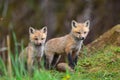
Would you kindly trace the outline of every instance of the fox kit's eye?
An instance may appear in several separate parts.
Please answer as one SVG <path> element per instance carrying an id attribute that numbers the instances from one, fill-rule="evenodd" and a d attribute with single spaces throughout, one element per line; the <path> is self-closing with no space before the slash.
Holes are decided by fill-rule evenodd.
<path id="1" fill-rule="evenodd" d="M 80 32 L 76 32 L 76 33 L 81 34 Z"/>
<path id="2" fill-rule="evenodd" d="M 38 40 L 38 38 L 33 38 L 36 40 Z"/>
<path id="3" fill-rule="evenodd" d="M 41 40 L 44 40 L 44 38 L 41 38 Z"/>
<path id="4" fill-rule="evenodd" d="M 84 32 L 85 35 L 87 32 Z"/>

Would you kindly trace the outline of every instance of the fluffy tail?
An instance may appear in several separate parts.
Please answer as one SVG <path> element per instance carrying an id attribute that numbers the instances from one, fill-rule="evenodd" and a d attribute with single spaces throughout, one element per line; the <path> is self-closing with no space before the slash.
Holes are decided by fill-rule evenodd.
<path id="1" fill-rule="evenodd" d="M 58 65 L 57 63 L 56 69 L 61 72 L 66 72 L 68 70 L 70 72 L 76 72 L 66 63 L 59 63 Z"/>

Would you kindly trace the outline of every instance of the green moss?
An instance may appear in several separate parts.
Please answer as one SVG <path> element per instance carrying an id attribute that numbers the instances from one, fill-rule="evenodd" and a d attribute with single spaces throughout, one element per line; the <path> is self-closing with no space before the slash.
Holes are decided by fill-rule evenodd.
<path id="1" fill-rule="evenodd" d="M 120 76 L 120 47 L 116 45 L 108 44 L 110 45 L 103 46 L 105 47 L 98 50 L 97 49 L 94 51 L 93 52 L 91 51 L 92 54 L 91 54 L 88 53 L 86 48 L 84 46 L 83 49 L 84 53 L 83 53 L 82 57 L 79 58 L 78 63 L 78 64 L 75 69 L 76 69 L 76 72 L 74 73 L 67 72 L 65 73 L 61 73 L 57 71 L 53 70 L 49 70 L 49 71 L 43 69 L 39 70 L 40 69 L 35 68 L 35 72 L 34 70 L 32 78 L 23 66 L 19 66 L 22 65 L 18 63 L 18 49 L 17 44 L 18 39 L 16 37 L 15 33 L 13 33 L 14 40 L 13 42 L 15 43 L 14 47 L 15 51 L 14 54 L 16 55 L 15 59 L 12 57 L 11 56 L 12 62 L 12 73 L 11 80 L 43 80 L 59 80 L 63 79 L 66 75 L 70 75 L 70 79 L 68 80 L 77 80 L 75 79 L 84 80 L 103 80 L 108 79 L 106 80 L 111 80 L 115 78 L 118 80 L 120 78 L 119 74 Z M 5 65 L 0 58 L 0 72 L 1 70 L 0 77 L 1 75 L 0 80 L 5 80 L 9 79 L 9 76 L 7 74 L 7 70 Z M 89 56 L 87 55 L 89 54 Z"/>

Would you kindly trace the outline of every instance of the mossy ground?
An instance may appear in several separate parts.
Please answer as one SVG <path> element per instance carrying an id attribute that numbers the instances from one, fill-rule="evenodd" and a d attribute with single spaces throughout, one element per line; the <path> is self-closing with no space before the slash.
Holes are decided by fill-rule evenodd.
<path id="1" fill-rule="evenodd" d="M 24 73 L 24 75 L 19 72 L 17 66 L 15 65 L 14 64 L 15 68 L 14 66 L 14 71 L 11 77 L 7 75 L 7 71 L 6 71 L 4 66 L 2 62 L 0 68 L 0 70 L 5 74 L 0 76 L 0 80 L 120 80 L 120 47 L 116 46 L 109 46 L 111 45 L 105 47 L 105 48 L 98 51 L 96 51 L 88 56 L 87 55 L 86 51 L 83 52 L 83 55 L 80 59 L 79 57 L 78 65 L 76 67 L 76 71 L 75 73 L 65 72 L 67 73 L 62 73 L 55 70 L 52 70 L 48 71 L 43 69 L 39 70 L 36 69 L 33 74 L 32 76 L 27 73 L 28 72 Z"/>

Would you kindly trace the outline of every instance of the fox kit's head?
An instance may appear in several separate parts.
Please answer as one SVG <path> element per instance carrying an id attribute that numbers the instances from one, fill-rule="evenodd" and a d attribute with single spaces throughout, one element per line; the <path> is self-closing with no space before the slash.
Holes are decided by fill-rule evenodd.
<path id="1" fill-rule="evenodd" d="M 47 35 L 47 27 L 44 27 L 41 29 L 40 30 L 32 28 L 31 26 L 29 29 L 29 32 L 30 42 L 37 46 L 40 46 L 45 43 Z"/>
<path id="2" fill-rule="evenodd" d="M 71 32 L 74 37 L 78 40 L 84 40 L 86 37 L 89 31 L 90 21 L 88 20 L 83 23 L 79 23 L 74 20 L 72 20 L 71 24 L 72 28 Z"/>

